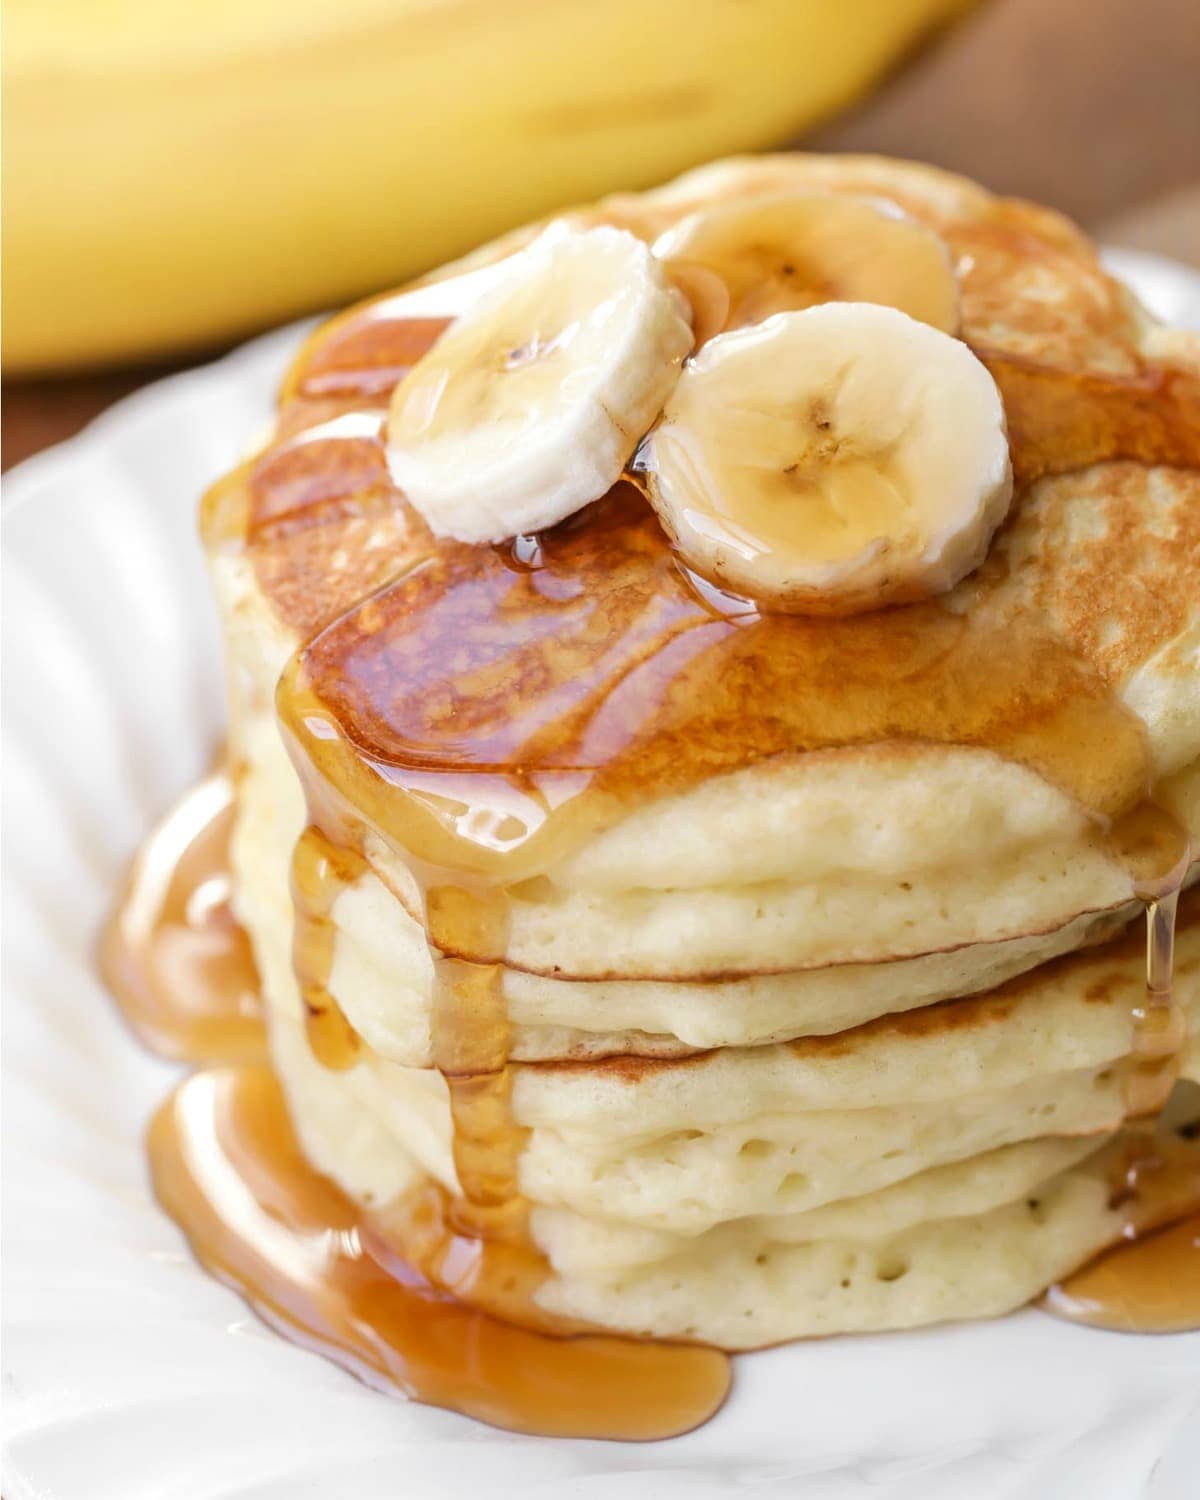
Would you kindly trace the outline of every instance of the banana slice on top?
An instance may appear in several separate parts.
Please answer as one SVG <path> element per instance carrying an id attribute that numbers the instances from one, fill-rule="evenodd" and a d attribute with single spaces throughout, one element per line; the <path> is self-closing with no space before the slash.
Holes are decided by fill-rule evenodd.
<path id="1" fill-rule="evenodd" d="M 869 302 L 890 306 L 945 332 L 955 332 L 959 325 L 958 288 L 947 246 L 937 234 L 886 201 L 810 191 L 732 200 L 692 214 L 662 234 L 654 244 L 655 253 L 670 264 L 700 266 L 720 276 L 729 292 L 728 329 L 758 322 L 775 313 L 833 301 Z"/>
<path id="2" fill-rule="evenodd" d="M 756 601 L 763 609 L 812 614 L 847 614 L 944 593 L 981 562 L 1011 499 L 1012 481 L 1003 405 L 991 374 L 963 343 L 894 309 L 863 303 L 833 302 L 806 310 L 777 314 L 759 325 L 720 335 L 704 346 L 683 372 L 660 421 L 644 442 L 635 461 L 653 505 L 685 561 L 697 574 Z"/>
<path id="3" fill-rule="evenodd" d="M 495 541 L 547 528 L 604 494 L 618 480 L 639 439 L 662 409 L 693 341 L 686 305 L 647 246 L 628 231 L 607 227 L 577 229 L 557 224 L 512 259 L 511 271 L 459 317 L 395 388 L 388 419 L 387 446 L 391 475 L 435 534 L 469 542 Z"/>

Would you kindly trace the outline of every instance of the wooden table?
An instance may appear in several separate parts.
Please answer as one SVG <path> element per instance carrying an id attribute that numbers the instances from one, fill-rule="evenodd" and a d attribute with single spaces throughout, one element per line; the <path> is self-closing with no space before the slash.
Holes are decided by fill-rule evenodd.
<path id="1" fill-rule="evenodd" d="M 823 150 L 870 150 L 925 159 L 972 175 L 997 191 L 1026 195 L 1065 209 L 1103 239 L 1165 253 L 1200 267 L 1200 0 L 989 0 L 986 6 L 928 45 L 865 104 L 809 136 L 802 144 Z M 2 459 L 5 467 L 78 430 L 107 405 L 148 381 L 202 358 L 194 351 L 176 365 L 129 369 L 69 379 L 6 383 L 3 393 Z"/>

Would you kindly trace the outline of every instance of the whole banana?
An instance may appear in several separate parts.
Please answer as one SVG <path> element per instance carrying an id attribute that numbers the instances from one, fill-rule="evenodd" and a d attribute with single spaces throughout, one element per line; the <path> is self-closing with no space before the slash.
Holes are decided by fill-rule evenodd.
<path id="1" fill-rule="evenodd" d="M 80 365 L 209 343 L 409 277 L 521 221 L 619 187 L 642 187 L 711 156 L 777 143 L 855 96 L 921 31 L 963 7 L 964 0 L 492 0 L 140 0 L 116 8 L 89 0 L 8 0 L 4 61 L 4 357 L 10 372 Z"/>

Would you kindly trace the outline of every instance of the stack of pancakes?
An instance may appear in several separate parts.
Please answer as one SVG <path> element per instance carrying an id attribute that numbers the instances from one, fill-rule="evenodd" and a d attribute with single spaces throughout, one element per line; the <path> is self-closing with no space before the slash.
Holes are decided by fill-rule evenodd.
<path id="1" fill-rule="evenodd" d="M 1073 786 L 1102 784 L 1115 744 L 1064 701 L 1064 781 L 1001 737 L 883 732 L 761 755 L 761 735 L 724 724 L 720 763 L 683 783 L 667 768 L 652 772 L 508 885 L 504 952 L 457 955 L 496 962 L 508 1024 L 506 1090 L 526 1237 L 544 1264 L 534 1297 L 542 1313 L 620 1330 L 748 1347 L 796 1337 L 996 1314 L 1029 1300 L 1120 1235 L 1124 1221 L 1111 1192 L 1114 1155 L 1129 1112 L 1135 1010 L 1144 998 L 1145 925 L 1131 870 Z M 437 1061 L 437 954 L 428 942 L 418 860 L 370 810 L 411 793 L 364 740 L 363 680 L 347 678 L 306 717 L 275 696 L 333 640 L 416 630 L 447 684 L 460 642 L 425 566 L 451 568 L 462 549 L 435 542 L 389 482 L 382 446 L 386 404 L 423 320 L 420 292 L 338 320 L 310 344 L 287 379 L 275 436 L 207 500 L 203 524 L 226 637 L 238 819 L 233 849 L 238 912 L 253 941 L 272 1024 L 273 1054 L 306 1155 L 376 1214 L 434 1182 L 452 1201 L 460 1192 L 451 1097 Z M 969 622 L 987 612 L 999 643 L 1035 628 L 1083 665 L 1119 724 L 1135 726 L 1156 801 L 1200 845 L 1200 474 L 1117 441 L 1111 457 L 1023 483 L 985 569 L 947 595 L 943 612 Z M 946 238 L 959 277 L 964 339 L 984 358 L 1081 382 L 1113 401 L 1159 387 L 1184 406 L 1200 392 L 1200 342 L 1159 327 L 1098 265 L 1089 243 L 1058 217 L 929 169 L 871 159 L 789 157 L 716 165 L 654 193 L 605 202 L 589 214 L 650 235 L 714 198 L 795 187 L 888 198 Z M 327 989 L 359 1040 L 352 1066 L 331 1068 L 313 1056 L 293 960 L 292 849 L 324 798 L 299 740 L 308 732 L 353 743 L 381 781 L 356 809 L 355 781 L 336 787 L 341 828 L 356 828 L 356 865 L 330 905 Z M 1200 903 L 1182 898 L 1175 981 L 1192 1029 L 1177 1070 L 1200 1083 Z M 520 629 L 509 646 L 513 702 L 538 699 Z M 518 738 L 487 776 L 528 794 L 528 765 Z M 854 644 L 903 611 L 837 626 L 851 684 Z M 839 717 L 839 674 L 813 672 L 814 714 Z M 895 673 L 941 646 L 918 624 Z M 460 774 L 443 789 L 427 776 L 421 794 L 471 805 Z M 419 680 L 389 682 L 389 702 L 431 691 L 428 661 Z M 480 688 L 504 715 L 504 675 Z M 606 587 L 592 560 L 587 588 Z M 712 734 L 712 709 L 692 726 Z M 931 695 L 930 724 L 947 710 Z"/>

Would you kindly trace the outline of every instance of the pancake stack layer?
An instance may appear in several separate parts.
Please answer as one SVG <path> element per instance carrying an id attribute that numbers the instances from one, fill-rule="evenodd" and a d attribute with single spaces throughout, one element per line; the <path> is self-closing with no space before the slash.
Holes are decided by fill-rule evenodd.
<path id="1" fill-rule="evenodd" d="M 391 389 L 452 317 L 462 283 L 528 240 L 520 233 L 422 286 L 349 313 L 315 335 L 287 378 L 272 439 L 207 498 L 202 522 L 226 638 L 238 817 L 233 847 L 238 913 L 252 939 L 270 1012 L 273 1056 L 308 1158 L 362 1203 L 401 1250 L 429 1266 L 429 1217 L 517 1252 L 532 1269 L 519 1294 L 484 1275 L 455 1289 L 515 1317 L 752 1347 L 791 1338 L 997 1314 L 1031 1299 L 1123 1233 L 1111 1187 L 1129 1114 L 1146 1097 L 1134 1015 L 1144 999 L 1145 917 L 1121 824 L 1152 788 L 1159 821 L 1200 841 L 1200 342 L 1154 324 L 1062 218 L 927 168 L 866 158 L 783 157 L 716 164 L 653 193 L 606 201 L 580 216 L 654 237 L 698 206 L 791 189 L 887 199 L 945 239 L 958 280 L 962 337 L 990 369 L 1005 399 L 1018 494 L 984 564 L 939 601 L 831 620 L 739 613 L 684 578 L 652 511 L 627 483 L 545 537 L 494 547 L 436 541 L 389 480 L 382 439 Z M 1175 984 L 1191 1037 L 1155 1071 L 1156 1102 L 1200 1076 L 1200 905 L 1182 898 Z"/>

